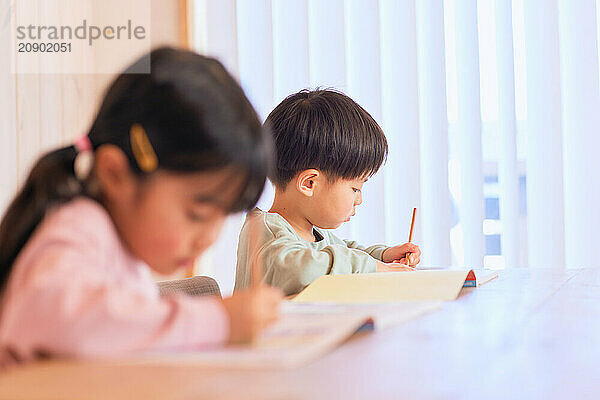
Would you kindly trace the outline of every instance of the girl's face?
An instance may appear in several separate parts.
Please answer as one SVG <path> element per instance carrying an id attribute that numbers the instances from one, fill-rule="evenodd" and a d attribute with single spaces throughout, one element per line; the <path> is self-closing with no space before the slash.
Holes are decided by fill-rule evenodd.
<path id="1" fill-rule="evenodd" d="M 217 171 L 181 174 L 158 170 L 141 181 L 130 172 L 122 177 L 122 182 L 104 182 L 100 179 L 106 207 L 109 211 L 124 243 L 133 254 L 145 262 L 155 271 L 162 274 L 171 274 L 179 269 L 191 267 L 197 257 L 205 251 L 218 237 L 230 206 L 235 200 L 240 190 L 243 178 L 231 168 L 225 168 Z M 114 186 L 107 188 L 106 184 Z"/>
<path id="2" fill-rule="evenodd" d="M 158 172 L 141 185 L 137 200 L 129 204 L 122 220 L 122 234 L 131 251 L 159 273 L 169 274 L 181 268 L 191 267 L 198 256 L 214 243 L 221 231 L 227 212 L 228 206 L 235 201 L 241 182 L 230 184 L 227 180 L 232 174 L 221 171 L 209 173 L 196 173 L 192 175 L 177 175 L 164 172 Z"/>

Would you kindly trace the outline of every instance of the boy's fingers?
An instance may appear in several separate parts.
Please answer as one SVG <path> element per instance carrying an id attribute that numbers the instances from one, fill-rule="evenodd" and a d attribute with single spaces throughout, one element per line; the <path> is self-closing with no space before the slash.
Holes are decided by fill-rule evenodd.
<path id="1" fill-rule="evenodd" d="M 418 248 L 418 246 L 412 243 L 407 243 L 402 246 L 403 248 L 404 246 L 405 251 L 409 251 L 412 252 L 416 251 Z"/>
<path id="2" fill-rule="evenodd" d="M 409 251 L 406 253 L 406 257 L 413 261 L 418 258 L 420 258 L 421 252 L 418 248 L 414 251 Z"/>

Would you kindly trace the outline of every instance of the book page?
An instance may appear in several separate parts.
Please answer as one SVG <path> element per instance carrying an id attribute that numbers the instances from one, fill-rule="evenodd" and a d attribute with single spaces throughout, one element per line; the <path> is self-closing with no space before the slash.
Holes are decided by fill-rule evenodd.
<path id="1" fill-rule="evenodd" d="M 411 301 L 394 303 L 376 304 L 346 304 L 316 303 L 285 301 L 282 306 L 285 312 L 301 313 L 338 314 L 342 313 L 351 314 L 362 314 L 370 316 L 371 323 L 370 326 L 371 329 L 379 330 L 400 324 L 432 311 L 439 309 L 444 303 L 440 301 L 429 301 L 417 302 Z"/>
<path id="2" fill-rule="evenodd" d="M 233 345 L 221 348 L 207 349 L 191 352 L 153 353 L 132 361 L 136 364 L 155 363 L 188 363 L 198 366 L 206 366 L 228 368 L 290 368 L 305 364 L 325 354 L 338 346 L 358 331 L 378 330 L 402 323 L 439 308 L 443 302 L 410 302 L 376 305 L 370 304 L 346 305 L 299 303 L 284 301 L 281 308 L 281 318 L 271 326 L 253 343 Z"/>
<path id="3" fill-rule="evenodd" d="M 404 301 L 413 301 L 436 300 L 447 301 L 456 299 L 465 281 L 469 270 L 422 270 L 416 271 L 359 274 L 322 275 L 292 300 L 298 302 L 326 302 L 340 304 L 373 303 L 386 303 Z"/>
<path id="4" fill-rule="evenodd" d="M 220 348 L 204 349 L 194 352 L 152 353 L 134 363 L 173 363 L 180 364 L 189 363 L 195 366 L 205 366 L 229 368 L 290 368 L 305 364 L 330 351 L 352 335 L 369 320 L 369 316 L 361 312 L 337 313 L 322 313 L 316 310 L 304 312 L 298 312 L 282 310 L 282 316 L 252 343 L 232 345 Z"/>
<path id="5" fill-rule="evenodd" d="M 476 269 L 478 270 L 473 270 L 475 274 L 476 278 L 476 286 L 480 286 L 498 277 L 498 272 L 494 270 L 486 269 Z"/>

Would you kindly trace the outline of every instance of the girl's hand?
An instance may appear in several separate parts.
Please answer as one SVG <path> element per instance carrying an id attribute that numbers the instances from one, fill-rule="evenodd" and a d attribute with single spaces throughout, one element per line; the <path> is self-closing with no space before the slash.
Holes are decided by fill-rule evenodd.
<path id="1" fill-rule="evenodd" d="M 284 294 L 277 288 L 261 285 L 260 287 L 237 292 L 235 292 L 231 297 L 221 300 L 229 316 L 230 324 L 230 328 L 229 343 L 239 343 L 251 341 L 270 324 L 279 318 L 279 306 Z"/>
<path id="2" fill-rule="evenodd" d="M 382 257 L 384 263 L 396 262 L 407 265 L 412 266 L 416 266 L 420 261 L 421 252 L 418 246 L 411 243 L 407 243 L 402 245 L 388 248 L 383 252 Z"/>
<path id="3" fill-rule="evenodd" d="M 377 272 L 388 272 L 409 271 L 415 271 L 414 267 L 406 266 L 405 264 L 395 263 L 385 263 L 378 261 L 377 262 Z"/>

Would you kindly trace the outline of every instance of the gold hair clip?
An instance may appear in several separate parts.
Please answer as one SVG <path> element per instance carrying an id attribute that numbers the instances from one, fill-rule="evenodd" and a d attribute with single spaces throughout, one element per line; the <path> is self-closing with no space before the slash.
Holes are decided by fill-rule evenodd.
<path id="1" fill-rule="evenodd" d="M 156 169 L 158 165 L 158 159 L 156 154 L 143 127 L 139 124 L 133 124 L 130 130 L 130 139 L 132 151 L 138 165 L 143 172 L 149 173 Z"/>

